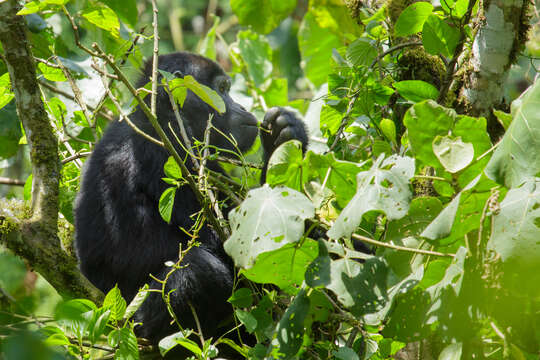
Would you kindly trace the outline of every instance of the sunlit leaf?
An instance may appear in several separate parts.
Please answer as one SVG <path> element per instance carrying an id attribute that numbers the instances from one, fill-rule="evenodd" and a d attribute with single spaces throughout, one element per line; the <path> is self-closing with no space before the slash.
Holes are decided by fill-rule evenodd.
<path id="1" fill-rule="evenodd" d="M 115 12 L 108 7 L 103 5 L 101 6 L 95 6 L 84 9 L 81 15 L 91 23 L 104 30 L 110 33 L 113 37 L 118 38 L 119 34 L 120 24 L 117 16 Z"/>
<path id="2" fill-rule="evenodd" d="M 304 231 L 304 220 L 314 216 L 314 208 L 311 202 L 302 194 L 289 188 L 281 187 L 271 188 L 267 185 L 250 191 L 243 203 L 229 214 L 232 232 L 231 236 L 224 244 L 225 251 L 232 257 L 236 265 L 243 268 L 247 268 L 253 265 L 258 255 L 264 252 L 277 249 L 289 243 L 297 242 L 301 237 Z"/>
<path id="3" fill-rule="evenodd" d="M 424 23 L 431 14 L 434 8 L 429 2 L 417 2 L 405 8 L 400 15 L 396 23 L 394 28 L 394 32 L 395 36 L 402 36 L 402 37 L 415 34 L 421 31 Z"/>

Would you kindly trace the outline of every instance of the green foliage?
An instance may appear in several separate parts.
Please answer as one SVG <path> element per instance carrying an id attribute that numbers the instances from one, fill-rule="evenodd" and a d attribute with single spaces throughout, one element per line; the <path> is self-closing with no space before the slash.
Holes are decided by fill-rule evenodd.
<path id="1" fill-rule="evenodd" d="M 251 347 L 236 337 L 210 338 L 194 329 L 183 329 L 182 319 L 172 319 L 178 330 L 160 341 L 158 349 L 162 356 L 179 346 L 189 351 L 195 359 L 216 358 L 225 346 L 250 359 L 359 359 L 390 360 L 410 342 L 422 341 L 433 357 L 441 360 L 474 359 L 536 359 L 539 349 L 540 222 L 539 80 L 511 104 L 511 114 L 493 110 L 507 132 L 494 149 L 489 133 L 491 119 L 472 116 L 458 94 L 451 93 L 445 103 L 437 103 L 448 65 L 459 56 L 460 73 L 453 74 L 454 83 L 467 78 L 466 56 L 472 50 L 476 9 L 469 24 L 463 22 L 470 0 L 423 1 L 393 0 L 378 8 L 380 2 L 313 0 L 302 10 L 294 0 L 279 1 L 217 1 L 219 17 L 211 17 L 202 3 L 158 4 L 159 50 L 161 54 L 179 48 L 195 49 L 222 64 L 231 64 L 232 96 L 261 120 L 267 107 L 291 106 L 303 113 L 310 132 L 310 147 L 304 152 L 298 140 L 282 144 L 270 157 L 265 186 L 257 187 L 259 170 L 248 165 L 261 159 L 260 141 L 234 165 L 218 159 L 233 180 L 224 184 L 215 173 L 193 174 L 191 179 L 170 156 L 162 172 L 154 174 L 168 184 L 156 207 L 165 222 L 172 220 L 176 192 L 190 180 L 199 186 L 207 208 L 214 209 L 208 190 L 214 191 L 225 218 L 219 221 L 230 234 L 223 247 L 239 269 L 230 301 L 235 319 L 223 327 L 241 326 L 257 340 Z M 95 91 L 102 83 L 75 42 L 75 34 L 65 12 L 74 18 L 80 42 L 90 49 L 95 41 L 132 80 L 153 49 L 152 8 L 132 0 L 74 1 L 28 1 L 19 13 L 26 16 L 33 55 L 46 61 L 37 62 L 37 77 L 50 86 L 42 88 L 44 104 L 59 143 L 58 148 L 63 167 L 59 175 L 59 213 L 72 224 L 72 207 L 84 162 L 111 118 L 131 112 L 136 105 L 118 79 L 107 79 L 114 100 Z M 4 250 L 0 254 L 0 285 L 2 292 L 0 324 L 0 357 L 22 359 L 139 359 L 148 348 L 135 336 L 132 316 L 152 290 L 146 284 L 128 305 L 117 287 L 110 290 L 101 306 L 84 299 L 71 299 L 52 306 L 54 296 L 28 286 L 29 273 L 24 261 Z M 4 63 L 0 60 L 0 175 L 27 179 L 24 190 L 7 194 L 31 201 L 32 179 L 24 133 L 15 110 L 14 90 Z M 181 79 L 161 70 L 164 81 L 157 86 L 168 88 L 181 108 L 189 91 L 221 114 L 228 111 L 219 93 L 188 75 Z M 56 55 L 80 87 L 87 109 L 50 90 L 51 86 L 71 90 L 63 71 L 52 64 Z M 198 232 L 208 221 L 204 212 L 193 214 L 194 227 L 181 230 L 197 238 Z M 193 139 L 193 152 L 199 161 L 205 156 L 203 139 Z M 186 265 L 172 260 L 166 263 L 173 272 Z M 430 71 L 417 73 L 417 63 L 430 64 Z M 462 34 L 466 34 L 463 53 L 456 54 Z M 203 18 L 206 34 L 194 30 Z M 362 242 L 367 243 L 369 254 L 358 251 Z M 208 162 L 217 161 L 212 146 Z M 150 88 L 149 84 L 138 92 L 144 97 Z M 247 28 L 234 26 L 234 16 Z M 132 106 L 117 108 L 115 101 Z M 166 305 L 170 294 L 161 293 Z M 421 42 L 409 48 L 408 41 Z M 174 27 L 182 22 L 180 34 Z"/>
<path id="2" fill-rule="evenodd" d="M 192 91 L 196 95 L 202 100 L 220 113 L 224 113 L 226 110 L 224 101 L 215 91 L 205 85 L 198 82 L 190 75 L 188 75 L 183 78 L 168 79 L 169 81 L 168 85 L 175 100 L 182 106 L 183 106 L 188 90 Z M 162 71 L 160 72 L 164 73 L 166 72 Z"/>
<path id="3" fill-rule="evenodd" d="M 402 37 L 410 35 L 415 34 L 421 31 L 425 23 L 431 14 L 434 8 L 429 2 L 416 2 L 405 9 L 400 15 L 395 25 L 394 32 L 395 36 L 402 36 Z"/>
<path id="4" fill-rule="evenodd" d="M 495 151 L 486 169 L 486 173 L 494 180 L 511 188 L 516 187 L 525 182 L 534 179 L 538 174 L 540 170 L 540 159 L 535 151 L 530 151 L 530 149 L 536 149 L 540 133 L 540 112 L 538 112 L 538 103 L 536 99 L 540 96 L 540 82 L 537 82 L 512 103 L 512 112 L 513 120 L 499 145 Z"/>
<path id="5" fill-rule="evenodd" d="M 239 21 L 242 25 L 251 25 L 255 31 L 263 34 L 267 34 L 279 25 L 296 7 L 296 0 L 249 0 L 245 1 L 239 0 L 231 0 L 231 7 L 238 17 Z"/>

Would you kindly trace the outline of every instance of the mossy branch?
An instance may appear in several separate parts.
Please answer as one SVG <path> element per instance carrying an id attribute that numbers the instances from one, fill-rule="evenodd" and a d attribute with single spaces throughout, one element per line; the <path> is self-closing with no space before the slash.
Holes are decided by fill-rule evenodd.
<path id="1" fill-rule="evenodd" d="M 58 154 L 58 141 L 54 134 L 42 101 L 38 83 L 36 77 L 35 65 L 26 34 L 26 26 L 23 17 L 15 14 L 21 9 L 17 0 L 7 0 L 0 3 L 0 41 L 4 50 L 3 58 L 6 64 L 15 96 L 18 116 L 24 127 L 29 146 L 33 178 L 31 210 L 28 217 L 17 217 L 4 207 L 0 207 L 0 223 L 2 230 L 0 239 L 9 249 L 26 260 L 29 265 L 45 277 L 62 296 L 83 296 L 97 301 L 103 295 L 90 284 L 78 270 L 76 260 L 63 251 L 58 236 L 58 204 L 60 171 L 61 167 Z"/>

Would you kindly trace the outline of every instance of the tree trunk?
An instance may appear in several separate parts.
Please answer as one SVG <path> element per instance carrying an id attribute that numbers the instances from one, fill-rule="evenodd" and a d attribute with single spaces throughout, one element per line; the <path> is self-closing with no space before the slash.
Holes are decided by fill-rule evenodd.
<path id="1" fill-rule="evenodd" d="M 503 87 L 511 65 L 516 59 L 517 55 L 524 45 L 528 37 L 529 23 L 529 13 L 533 4 L 528 0 L 507 0 L 503 1 L 485 0 L 481 3 L 481 8 L 479 16 L 479 25 L 469 58 L 465 68 L 469 69 L 464 76 L 461 89 L 458 90 L 460 107 L 470 116 L 485 116 L 488 120 L 488 131 L 493 139 L 498 139 L 504 131 L 492 113 L 493 109 L 501 108 L 503 103 Z"/>
<path id="2" fill-rule="evenodd" d="M 18 116 L 24 127 L 30 150 L 33 177 L 31 214 L 29 220 L 22 216 L 14 216 L 26 213 L 19 204 L 0 207 L 0 239 L 9 249 L 26 260 L 31 268 L 35 269 L 49 281 L 62 296 L 83 296 L 98 302 L 102 297 L 101 292 L 91 285 L 77 268 L 77 261 L 62 250 L 58 234 L 58 204 L 60 169 L 58 150 L 58 143 L 51 126 L 41 98 L 41 93 L 36 78 L 35 64 L 28 43 L 24 18 L 15 14 L 21 9 L 17 0 L 7 0 L 0 3 L 0 41 L 4 50 L 4 58 L 9 72 L 11 83 L 15 96 Z"/>

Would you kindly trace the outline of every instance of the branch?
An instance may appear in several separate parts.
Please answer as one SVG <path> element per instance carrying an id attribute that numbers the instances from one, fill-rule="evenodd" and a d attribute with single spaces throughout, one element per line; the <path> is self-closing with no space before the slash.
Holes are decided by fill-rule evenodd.
<path id="1" fill-rule="evenodd" d="M 58 142 L 53 132 L 41 98 L 40 88 L 36 79 L 35 65 L 26 36 L 27 29 L 23 17 L 15 15 L 20 8 L 17 0 L 0 1 L 0 38 L 4 51 L 4 59 L 8 69 L 16 100 L 17 112 L 25 130 L 30 148 L 30 156 L 33 172 L 32 203 L 30 216 L 14 217 L 14 213 L 4 206 L 0 206 L 0 241 L 16 254 L 22 257 L 51 283 L 62 296 L 82 296 L 98 301 L 102 295 L 78 270 L 76 260 L 63 251 L 58 236 L 58 206 L 60 167 L 58 151 Z M 26 214 L 21 209 L 20 214 Z M 25 208 L 21 205 L 19 209 Z"/>
<path id="2" fill-rule="evenodd" d="M 459 57 L 463 50 L 466 41 L 467 35 L 464 28 L 470 21 L 472 14 L 473 8 L 477 1 L 473 0 L 469 2 L 467 11 L 462 20 L 460 30 L 460 39 L 455 49 L 452 59 L 447 67 L 447 72 L 440 91 L 437 103 L 442 104 L 445 100 L 453 78 L 455 72 L 455 68 L 458 61 Z"/>
<path id="3" fill-rule="evenodd" d="M 442 253 L 434 251 L 426 250 L 415 248 L 411 248 L 392 244 L 383 242 L 363 236 L 356 234 L 352 234 L 352 237 L 358 240 L 369 243 L 373 245 L 392 249 L 400 251 L 410 252 L 425 255 L 429 255 L 441 257 L 455 257 L 455 254 Z"/>
<path id="4" fill-rule="evenodd" d="M 8 178 L 6 177 L 0 177 L 0 184 L 4 185 L 19 186 L 24 186 L 25 183 L 26 182 L 21 180 Z"/>

